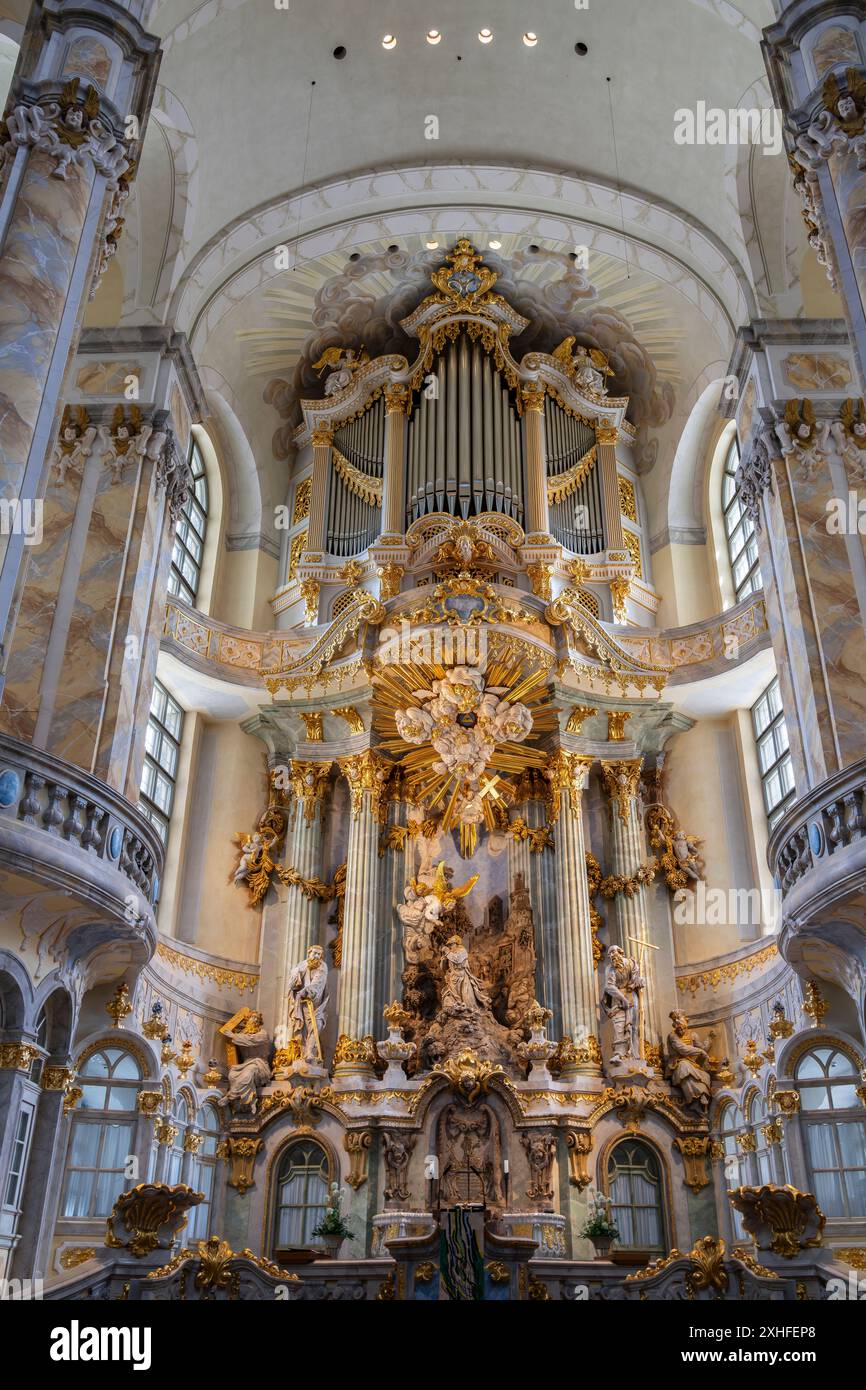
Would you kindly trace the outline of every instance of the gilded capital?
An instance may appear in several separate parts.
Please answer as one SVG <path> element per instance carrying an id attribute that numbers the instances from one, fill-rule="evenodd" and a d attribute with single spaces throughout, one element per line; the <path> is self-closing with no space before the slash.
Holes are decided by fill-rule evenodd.
<path id="1" fill-rule="evenodd" d="M 630 807 L 636 796 L 639 782 L 642 758 L 621 761 L 601 761 L 602 778 L 605 790 L 613 803 L 617 802 L 619 819 L 623 822 L 627 821 Z"/>
<path id="2" fill-rule="evenodd" d="M 311 823 L 321 808 L 328 789 L 331 766 L 331 762 L 316 762 L 292 760 L 290 767 L 291 786 L 294 797 L 302 805 L 305 822 Z"/>
<path id="3" fill-rule="evenodd" d="M 390 763 L 374 750 L 368 749 L 361 753 L 339 759 L 339 768 L 349 783 L 353 818 L 357 818 L 362 811 L 364 795 L 369 793 L 371 810 L 378 819 L 380 813 L 382 796 L 391 767 Z"/>
<path id="4" fill-rule="evenodd" d="M 580 811 L 581 794 L 587 785 L 593 760 L 558 748 L 549 758 L 543 773 L 548 782 L 553 796 L 551 820 L 556 821 L 561 807 L 561 797 L 567 794 L 572 811 Z"/>
<path id="5" fill-rule="evenodd" d="M 329 426 L 318 426 L 311 433 L 311 442 L 314 448 L 319 447 L 330 447 L 333 441 L 333 429 Z"/>
<path id="6" fill-rule="evenodd" d="M 407 386 L 397 384 L 393 384 L 385 387 L 384 393 L 386 415 L 395 414 L 404 414 L 408 408 L 409 394 Z"/>
<path id="7" fill-rule="evenodd" d="M 582 728 L 585 720 L 598 713 L 597 707 L 591 707 L 583 705 L 578 705 L 573 708 L 566 725 L 566 731 L 571 734 L 579 736 L 582 732 Z"/>
<path id="8" fill-rule="evenodd" d="M 530 413 L 542 413 L 544 409 L 545 393 L 545 388 L 542 383 L 534 382 L 524 385 L 521 392 L 524 408 Z"/>

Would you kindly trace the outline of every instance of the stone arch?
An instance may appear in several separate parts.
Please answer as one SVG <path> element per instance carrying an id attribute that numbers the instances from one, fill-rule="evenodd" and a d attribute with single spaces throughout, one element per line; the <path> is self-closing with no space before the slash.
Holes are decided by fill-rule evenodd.
<path id="1" fill-rule="evenodd" d="M 22 964 L 8 951 L 0 949 L 0 1028 L 8 1033 L 19 1033 L 26 1028 L 31 1028 L 35 1022 L 33 1011 L 33 989 L 28 975 Z"/>

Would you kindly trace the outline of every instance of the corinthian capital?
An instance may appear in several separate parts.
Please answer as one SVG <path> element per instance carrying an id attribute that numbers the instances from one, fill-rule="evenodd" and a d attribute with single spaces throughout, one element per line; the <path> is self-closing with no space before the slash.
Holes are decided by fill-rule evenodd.
<path id="1" fill-rule="evenodd" d="M 555 822 L 559 814 L 562 796 L 567 795 L 572 810 L 579 811 L 582 791 L 586 788 L 593 759 L 558 749 L 550 757 L 544 771 L 544 775 L 548 782 L 552 795 L 551 822 Z"/>
<path id="2" fill-rule="evenodd" d="M 291 786 L 294 797 L 302 805 L 304 820 L 311 823 L 321 808 L 328 789 L 331 766 L 331 761 L 316 762 L 292 760 L 290 767 Z"/>
<path id="3" fill-rule="evenodd" d="M 642 758 L 621 761 L 601 761 L 601 770 L 604 787 L 612 803 L 617 803 L 619 819 L 624 822 L 628 819 L 629 810 L 636 796 L 639 782 Z"/>
<path id="4" fill-rule="evenodd" d="M 356 818 L 360 815 L 365 794 L 369 793 L 371 808 L 375 816 L 379 818 L 383 793 L 392 765 L 373 749 L 368 749 L 361 753 L 339 759 L 339 766 L 350 787 L 352 814 Z"/>

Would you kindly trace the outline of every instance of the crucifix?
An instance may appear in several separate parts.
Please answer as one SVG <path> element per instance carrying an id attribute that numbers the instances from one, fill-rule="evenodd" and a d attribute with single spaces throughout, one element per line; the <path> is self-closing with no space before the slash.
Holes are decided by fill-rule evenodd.
<path id="1" fill-rule="evenodd" d="M 645 1035 L 644 1030 L 645 1026 L 644 1007 L 644 991 L 642 988 L 638 993 L 639 1033 L 639 1051 L 641 1059 L 645 1061 Z M 660 947 L 640 937 L 628 935 L 626 939 L 639 947 L 638 963 L 641 978 L 645 980 L 644 969 L 644 950 L 647 948 L 658 951 Z"/>

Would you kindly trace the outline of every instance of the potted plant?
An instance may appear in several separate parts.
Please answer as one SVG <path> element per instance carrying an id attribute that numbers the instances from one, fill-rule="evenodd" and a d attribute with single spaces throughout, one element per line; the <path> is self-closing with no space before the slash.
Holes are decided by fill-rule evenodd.
<path id="1" fill-rule="evenodd" d="M 611 1221 L 607 1199 L 600 1192 L 590 1192 L 588 1196 L 588 1208 L 587 1219 L 580 1232 L 581 1236 L 592 1241 L 597 1259 L 607 1258 L 613 1242 L 619 1238 L 619 1233 L 615 1224 Z"/>
<path id="2" fill-rule="evenodd" d="M 329 1203 L 323 1218 L 313 1230 L 312 1235 L 322 1241 L 327 1257 L 336 1259 L 344 1239 L 352 1239 L 352 1232 L 344 1220 L 341 1209 L 341 1194 L 335 1182 L 331 1187 Z"/>

